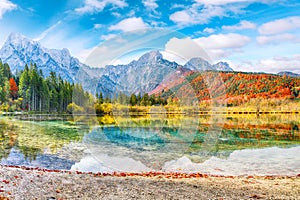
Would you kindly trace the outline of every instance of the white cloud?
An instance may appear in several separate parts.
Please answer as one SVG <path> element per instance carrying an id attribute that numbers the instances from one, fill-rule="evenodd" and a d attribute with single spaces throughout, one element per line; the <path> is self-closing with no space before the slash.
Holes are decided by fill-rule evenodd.
<path id="1" fill-rule="evenodd" d="M 214 49 L 227 48 L 231 49 L 236 48 L 240 48 L 244 46 L 249 42 L 250 42 L 250 38 L 246 36 L 238 34 L 232 33 L 228 33 L 230 34 L 221 34 L 211 35 L 207 37 L 203 37 L 195 39 L 194 39 L 198 44 L 207 49 Z"/>
<path id="2" fill-rule="evenodd" d="M 60 25 L 62 21 L 61 20 L 59 21 L 44 31 L 36 38 L 33 40 L 38 41 L 43 40 L 46 36 L 58 26 Z"/>
<path id="3" fill-rule="evenodd" d="M 94 24 L 94 29 L 99 29 L 103 27 L 103 24 Z"/>
<path id="4" fill-rule="evenodd" d="M 124 1 L 126 0 L 85 0 L 85 2 L 84 6 L 79 8 L 75 9 L 75 11 L 81 14 L 90 13 L 101 12 L 106 6 L 110 5 L 114 6 L 118 8 L 123 8 L 129 5 Z"/>
<path id="5" fill-rule="evenodd" d="M 205 49 L 210 57 L 214 60 L 219 60 L 219 59 L 228 57 L 230 55 L 235 52 L 241 52 L 241 48 L 248 44 L 249 43 L 251 39 L 248 37 L 243 35 L 232 33 L 228 34 L 219 34 L 211 35 L 207 37 L 202 37 L 194 39 L 193 40 L 199 45 Z"/>
<path id="6" fill-rule="evenodd" d="M 212 28 L 205 28 L 203 31 L 203 33 L 206 33 L 211 34 L 215 32 L 216 31 Z"/>
<path id="7" fill-rule="evenodd" d="M 238 34 L 231 33 L 229 34 L 221 34 L 213 35 L 206 37 L 202 37 L 193 39 L 189 38 L 177 39 L 179 38 L 172 38 L 166 43 L 165 48 L 165 52 L 163 52 L 164 57 L 182 64 L 184 60 L 188 60 L 194 57 L 200 57 L 206 60 L 214 62 L 227 57 L 234 53 L 238 53 L 242 52 L 242 48 L 250 42 L 250 38 L 246 36 Z"/>
<path id="8" fill-rule="evenodd" d="M 265 3 L 272 2 L 272 0 L 196 0 L 196 2 L 201 4 L 208 5 L 224 5 L 232 3 L 247 3 L 260 2 Z"/>
<path id="9" fill-rule="evenodd" d="M 167 27 L 168 26 L 167 23 L 166 23 L 162 21 L 151 21 L 150 23 L 151 27 L 159 27 L 159 28 L 163 27 Z"/>
<path id="10" fill-rule="evenodd" d="M 231 65 L 235 66 L 235 69 L 239 71 L 258 72 L 277 73 L 281 71 L 289 71 L 300 74 L 300 68 L 299 70 L 300 62 L 300 54 L 295 54 L 297 55 L 287 56 L 274 56 L 273 58 L 261 59 L 256 61 L 252 61 L 243 62 L 238 64 L 236 63 Z"/>
<path id="11" fill-rule="evenodd" d="M 203 8 L 200 9 L 195 3 L 192 7 L 181 11 L 178 11 L 170 15 L 170 20 L 182 26 L 188 25 L 199 24 L 205 24 L 209 22 L 212 18 L 217 17 L 222 17 L 226 15 L 226 13 L 225 9 L 219 6 L 207 6 Z"/>
<path id="12" fill-rule="evenodd" d="M 300 57 L 298 54 L 297 56 L 293 56 L 291 60 L 291 58 L 287 59 L 287 57 L 284 59 L 278 59 L 275 57 L 272 59 L 264 59 L 259 61 L 259 65 L 268 71 L 275 73 L 277 73 L 281 71 L 290 71 L 298 73 L 300 73 L 299 67 L 300 63 Z"/>
<path id="13" fill-rule="evenodd" d="M 162 53 L 164 57 L 165 58 L 171 61 L 174 61 L 180 64 L 184 64 L 185 63 L 190 59 L 196 57 L 200 57 L 204 59 L 209 61 L 210 60 L 207 54 L 206 53 L 193 39 L 189 38 L 185 38 L 181 39 L 173 37 L 165 45 L 165 49 Z"/>
<path id="14" fill-rule="evenodd" d="M 274 58 L 272 58 L 276 61 L 295 61 L 295 60 L 300 62 L 300 54 L 296 54 L 290 57 L 282 56 L 274 56 Z"/>
<path id="15" fill-rule="evenodd" d="M 269 22 L 266 23 L 260 26 L 258 30 L 260 34 L 267 35 L 283 33 L 289 31 L 300 28 L 300 17 L 287 17 L 289 18 L 285 18 L 276 20 Z"/>
<path id="16" fill-rule="evenodd" d="M 116 24 L 109 27 L 109 30 L 120 30 L 124 32 L 135 31 L 135 30 L 144 29 L 148 27 L 148 26 L 143 20 L 141 17 L 137 18 L 135 17 L 131 17 L 133 18 L 128 18 L 123 20 Z"/>
<path id="17" fill-rule="evenodd" d="M 135 10 L 132 10 L 125 16 L 130 17 L 134 17 L 135 15 Z"/>
<path id="18" fill-rule="evenodd" d="M 183 11 L 179 11 L 174 13 L 170 16 L 170 20 L 171 20 L 177 23 L 182 24 L 193 23 L 193 21 L 194 21 L 192 17 L 188 12 L 189 11 L 184 10 Z"/>
<path id="19" fill-rule="evenodd" d="M 105 40 L 109 40 L 116 37 L 118 35 L 114 34 L 109 34 L 107 35 L 102 35 L 100 38 L 100 39 Z"/>
<path id="20" fill-rule="evenodd" d="M 131 17 L 135 16 L 135 10 L 130 10 L 125 16 L 121 16 L 123 15 L 119 12 L 114 12 L 110 13 L 115 17 L 118 18 Z"/>
<path id="21" fill-rule="evenodd" d="M 187 7 L 183 4 L 179 4 L 175 3 L 176 4 L 172 4 L 170 8 L 172 10 L 173 9 L 183 8 Z"/>
<path id="22" fill-rule="evenodd" d="M 114 17 L 119 18 L 122 16 L 119 12 L 113 12 L 111 13 Z"/>
<path id="23" fill-rule="evenodd" d="M 245 20 L 244 20 L 239 23 L 239 24 L 231 26 L 222 26 L 222 29 L 227 30 L 237 30 L 252 29 L 256 29 L 256 24 L 253 23 Z"/>
<path id="24" fill-rule="evenodd" d="M 196 0 L 196 2 L 201 4 L 208 5 L 222 5 L 232 3 L 238 3 L 245 2 L 249 2 L 249 0 Z M 251 0 L 250 1 L 251 3 Z"/>
<path id="25" fill-rule="evenodd" d="M 281 34 L 268 36 L 262 35 L 264 36 L 258 36 L 256 39 L 258 44 L 262 45 L 271 44 L 278 44 L 284 42 L 293 42 L 297 43 L 300 42 L 300 38 L 295 35 L 287 33 L 283 34 Z"/>
<path id="26" fill-rule="evenodd" d="M 0 19 L 2 19 L 2 16 L 7 12 L 13 10 L 17 8 L 17 5 L 12 3 L 11 1 L 7 0 L 1 0 L 0 3 Z"/>
<path id="27" fill-rule="evenodd" d="M 174 13 L 169 16 L 169 19 L 180 26 L 185 26 L 201 24 L 206 24 L 210 22 L 213 18 L 218 17 L 220 18 L 225 17 L 229 17 L 233 15 L 240 14 L 245 12 L 243 9 L 247 7 L 250 4 L 255 2 L 266 3 L 273 3 L 277 1 L 273 0 L 195 0 L 193 4 L 186 6 L 181 10 Z"/>
<path id="28" fill-rule="evenodd" d="M 222 49 L 208 49 L 206 50 L 211 59 L 215 61 L 225 58 L 229 57 L 232 53 L 232 51 L 230 51 Z"/>
<path id="29" fill-rule="evenodd" d="M 142 2 L 145 7 L 150 10 L 155 11 L 155 9 L 157 9 L 159 7 L 157 3 L 156 4 L 156 0 L 143 0 Z"/>

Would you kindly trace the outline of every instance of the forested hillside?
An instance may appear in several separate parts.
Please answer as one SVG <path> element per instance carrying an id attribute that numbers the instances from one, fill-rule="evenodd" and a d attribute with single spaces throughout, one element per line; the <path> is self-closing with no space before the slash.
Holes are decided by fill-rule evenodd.
<path id="1" fill-rule="evenodd" d="M 172 81 L 166 81 L 166 84 L 158 87 L 152 92 L 164 98 L 171 98 L 175 100 L 178 100 L 176 96 L 182 96 L 182 95 L 194 92 L 195 96 L 201 101 L 210 101 L 212 97 L 222 103 L 222 100 L 226 100 L 229 106 L 234 106 L 239 105 L 248 101 L 251 99 L 291 99 L 300 98 L 300 78 L 295 78 L 284 75 L 282 76 L 270 74 L 235 72 L 222 72 L 208 71 L 206 72 L 187 72 L 184 76 Z M 186 90 L 194 90 L 192 92 Z M 188 85 L 192 87 L 187 87 Z"/>

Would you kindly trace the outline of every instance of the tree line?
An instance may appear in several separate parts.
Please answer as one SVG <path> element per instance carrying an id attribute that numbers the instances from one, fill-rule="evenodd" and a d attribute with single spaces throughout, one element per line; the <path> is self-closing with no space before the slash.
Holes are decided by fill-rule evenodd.
<path id="1" fill-rule="evenodd" d="M 85 92 L 80 84 L 75 84 L 64 80 L 54 72 L 50 72 L 49 77 L 44 77 L 42 70 L 38 70 L 36 64 L 25 65 L 24 70 L 17 72 L 13 75 L 8 64 L 4 62 L 4 65 L 0 59 L 0 109 L 4 111 L 17 111 L 22 110 L 22 111 L 45 112 L 67 112 L 67 107 L 73 100 L 73 91 L 76 89 L 77 96 L 84 96 L 83 100 L 90 95 Z"/>
<path id="2" fill-rule="evenodd" d="M 104 98 L 102 93 L 100 92 L 101 93 L 96 93 L 96 103 L 100 104 L 107 103 L 117 103 L 122 105 L 139 106 L 143 106 L 162 105 L 167 105 L 167 100 L 159 96 L 151 95 L 147 94 L 149 93 L 145 93 L 142 95 L 141 93 L 135 94 L 133 93 L 129 95 L 123 92 L 118 92 L 120 93 L 116 94 L 111 98 L 108 97 Z"/>

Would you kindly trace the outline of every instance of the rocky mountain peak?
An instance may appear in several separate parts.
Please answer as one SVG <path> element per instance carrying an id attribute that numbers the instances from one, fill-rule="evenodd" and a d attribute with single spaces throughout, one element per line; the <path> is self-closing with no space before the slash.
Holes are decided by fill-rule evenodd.
<path id="1" fill-rule="evenodd" d="M 210 63 L 207 61 L 199 57 L 195 57 L 197 58 L 192 58 L 183 66 L 192 70 L 198 70 L 202 71 L 209 70 L 213 70 L 213 69 Z"/>
<path id="2" fill-rule="evenodd" d="M 152 63 L 156 63 L 163 59 L 163 58 L 162 54 L 158 51 L 151 51 L 143 55 L 138 59 L 138 63 L 143 64 Z"/>
<path id="3" fill-rule="evenodd" d="M 28 46 L 40 46 L 39 42 L 28 39 L 27 37 L 18 33 L 11 33 L 8 37 L 3 47 L 2 48 L 9 46 L 17 48 L 28 48 Z"/>
<path id="4" fill-rule="evenodd" d="M 217 70 L 220 71 L 233 71 L 233 70 L 229 65 L 227 62 L 221 62 L 223 61 L 219 62 L 212 66 Z"/>
<path id="5" fill-rule="evenodd" d="M 8 36 L 7 41 L 11 43 L 18 43 L 19 41 L 26 40 L 30 40 L 23 35 L 22 34 L 13 32 L 14 33 L 12 33 Z"/>

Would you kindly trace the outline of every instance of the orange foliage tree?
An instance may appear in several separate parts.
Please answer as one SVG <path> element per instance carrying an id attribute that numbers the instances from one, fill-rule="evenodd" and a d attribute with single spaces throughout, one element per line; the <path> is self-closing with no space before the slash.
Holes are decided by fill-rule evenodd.
<path id="1" fill-rule="evenodd" d="M 10 95 L 13 100 L 17 98 L 18 94 L 18 87 L 14 79 L 15 78 L 10 78 L 9 82 L 10 88 Z"/>

